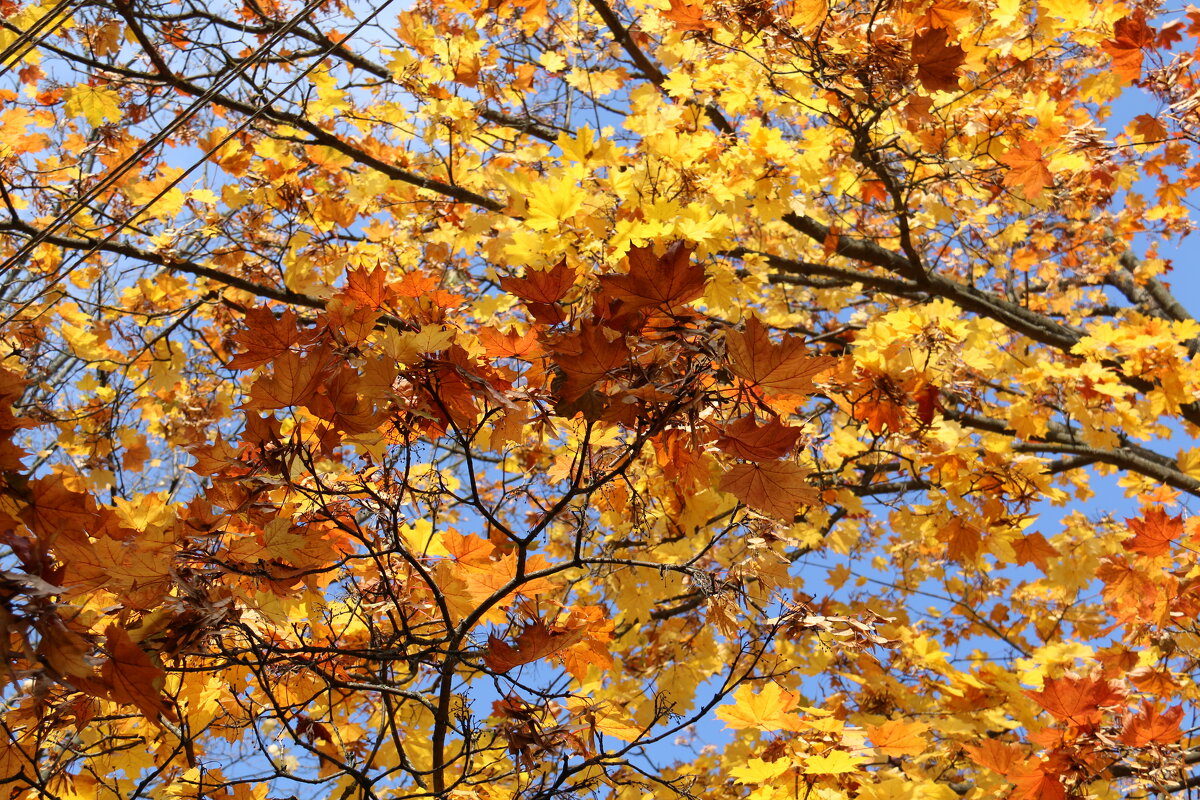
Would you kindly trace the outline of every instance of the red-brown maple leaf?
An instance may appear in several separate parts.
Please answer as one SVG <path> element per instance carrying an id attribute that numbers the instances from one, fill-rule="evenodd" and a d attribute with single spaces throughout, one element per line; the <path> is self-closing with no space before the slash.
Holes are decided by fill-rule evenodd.
<path id="1" fill-rule="evenodd" d="M 792 462 L 766 462 L 734 465 L 720 480 L 719 488 L 732 494 L 745 504 L 765 514 L 785 522 L 791 523 L 800 507 L 814 505 L 821 501 L 820 491 L 806 481 L 810 471 Z"/>
<path id="2" fill-rule="evenodd" d="M 113 702 L 136 706 L 149 720 L 156 721 L 159 714 L 171 720 L 176 718 L 174 711 L 167 704 L 162 692 L 166 672 L 151 662 L 149 655 L 136 644 L 125 630 L 116 625 L 110 625 L 106 631 L 105 651 L 110 659 L 101 667 L 101 677 Z"/>
<path id="3" fill-rule="evenodd" d="M 948 43 L 948 35 L 945 28 L 938 27 L 917 35 L 914 39 L 912 47 L 912 60 L 917 66 L 917 78 L 927 91 L 957 91 L 959 87 L 956 71 L 965 62 L 966 54 L 961 45 Z"/>
<path id="4" fill-rule="evenodd" d="M 724 426 L 721 435 L 716 442 L 717 446 L 725 452 L 744 460 L 755 461 L 772 461 L 778 459 L 791 452 L 802 433 L 801 429 L 784 425 L 774 418 L 764 425 L 759 426 L 754 416 L 750 414 Z"/>
<path id="5" fill-rule="evenodd" d="M 800 395 L 810 394 L 814 389 L 812 379 L 835 365 L 836 359 L 826 356 L 810 356 L 801 340 L 786 335 L 778 344 L 771 341 L 766 329 L 755 316 L 750 316 L 743 331 L 730 330 L 726 335 L 726 348 L 731 372 L 750 383 L 773 392 Z"/>
<path id="6" fill-rule="evenodd" d="M 1153 507 L 1145 510 L 1141 518 L 1125 519 L 1135 536 L 1122 542 L 1123 547 L 1128 551 L 1147 556 L 1165 555 L 1170 552 L 1172 543 L 1181 537 L 1184 531 L 1182 515 L 1168 516 L 1163 507 Z"/>
<path id="7" fill-rule="evenodd" d="M 612 377 L 628 363 L 630 355 L 623 336 L 617 336 L 610 339 L 604 327 L 590 322 L 584 322 L 579 332 L 566 337 L 556 344 L 554 360 L 565 375 L 559 393 L 566 401 L 574 401 L 601 380 Z"/>
<path id="8" fill-rule="evenodd" d="M 651 306 L 671 316 L 682 311 L 686 304 L 702 296 L 705 285 L 705 270 L 699 265 L 691 262 L 692 247 L 682 242 L 674 242 L 662 257 L 657 256 L 652 247 L 632 247 L 627 257 L 628 273 L 624 275 L 605 276 L 600 279 L 602 284 L 614 298 L 622 301 L 622 312 L 634 311 Z"/>
<path id="9" fill-rule="evenodd" d="M 563 259 L 548 270 L 526 269 L 523 277 L 505 277 L 500 280 L 501 288 L 521 299 L 529 310 L 539 322 L 554 325 L 565 321 L 566 316 L 562 308 L 556 305 L 567 293 L 575 283 L 576 274 Z"/>
<path id="10" fill-rule="evenodd" d="M 247 310 L 245 317 L 245 328 L 232 336 L 234 342 L 244 347 L 245 351 L 234 356 L 227 365 L 233 369 L 246 369 L 267 364 L 283 353 L 311 341 L 311 333 L 301 330 L 295 312 L 290 308 L 285 310 L 277 317 L 269 307 L 261 306 Z"/>
<path id="11" fill-rule="evenodd" d="M 327 350 L 322 348 L 315 352 L 303 353 L 288 351 L 275 358 L 272 373 L 259 376 L 251 387 L 249 397 L 241 408 L 248 410 L 270 410 L 305 405 L 312 397 L 324 378 L 327 365 Z"/>
<path id="12" fill-rule="evenodd" d="M 497 636 L 489 635 L 488 647 L 483 659 L 490 669 L 499 672 L 506 672 L 516 667 L 559 653 L 565 649 L 583 640 L 587 630 L 586 626 L 563 632 L 553 632 L 540 620 L 526 627 L 516 639 L 516 647 L 511 646 Z"/>

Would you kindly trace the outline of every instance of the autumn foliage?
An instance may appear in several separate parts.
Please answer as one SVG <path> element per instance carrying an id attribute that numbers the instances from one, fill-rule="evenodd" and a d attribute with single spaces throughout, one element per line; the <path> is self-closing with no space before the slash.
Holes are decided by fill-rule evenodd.
<path id="1" fill-rule="evenodd" d="M 1171 249 L 1194 228 L 1188 196 L 1200 179 L 1200 92 L 1194 60 L 1200 13 L 1136 0 L 431 0 L 355 3 L 326 0 L 0 0 L 0 798 L 420 798 L 488 800 L 571 798 L 1012 798 L 1016 800 L 1166 796 L 1198 786 L 1199 528 L 1190 510 L 1200 492 L 1200 326 L 1172 288 Z"/>

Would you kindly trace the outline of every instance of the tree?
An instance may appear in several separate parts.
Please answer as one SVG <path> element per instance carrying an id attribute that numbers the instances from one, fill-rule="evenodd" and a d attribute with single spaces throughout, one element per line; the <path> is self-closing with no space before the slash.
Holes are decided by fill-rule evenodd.
<path id="1" fill-rule="evenodd" d="M 1200 123 L 1192 58 L 1200 11 L 1168 21 L 1157 3 L 1107 0 L 638 0 L 438 2 L 2 0 L 0 356 L 0 661 L 0 795 L 17 798 L 631 798 L 1138 797 L 1195 786 L 1200 527 L 1186 511 L 1200 491 L 1198 324 L 1171 290 L 1164 248 L 1187 235 Z M 1114 124 L 1134 96 L 1149 112 Z"/>

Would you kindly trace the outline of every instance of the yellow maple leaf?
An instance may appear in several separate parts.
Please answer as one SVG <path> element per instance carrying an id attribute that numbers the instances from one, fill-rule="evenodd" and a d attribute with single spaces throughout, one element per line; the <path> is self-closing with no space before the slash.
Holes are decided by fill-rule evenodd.
<path id="1" fill-rule="evenodd" d="M 768 761 L 755 757 L 750 757 L 744 766 L 731 767 L 729 771 L 739 784 L 764 784 L 783 774 L 791 766 L 788 759 L 780 758 L 773 761 Z"/>
<path id="2" fill-rule="evenodd" d="M 122 117 L 118 92 L 102 87 L 80 85 L 64 91 L 64 109 L 67 114 L 73 116 L 83 116 L 91 125 L 98 126 L 106 122 L 118 122 Z"/>
<path id="3" fill-rule="evenodd" d="M 835 750 L 826 755 L 810 756 L 806 757 L 804 763 L 803 774 L 811 775 L 841 774 L 855 772 L 861 764 L 865 763 L 868 759 L 853 755 L 845 751 Z"/>
<path id="4" fill-rule="evenodd" d="M 454 331 L 427 324 L 418 331 L 398 332 L 389 329 L 384 339 L 384 350 L 399 363 L 413 364 L 419 361 L 422 354 L 439 352 L 448 348 L 454 342 Z"/>
<path id="5" fill-rule="evenodd" d="M 576 184 L 573 176 L 565 176 L 558 179 L 547 179 L 535 181 L 529 187 L 526 222 L 529 227 L 541 231 L 557 229 L 561 223 L 573 217 L 583 207 L 584 193 Z"/>
<path id="6" fill-rule="evenodd" d="M 725 722 L 727 727 L 734 729 L 757 728 L 764 730 L 780 730 L 788 727 L 797 721 L 796 715 L 789 713 L 797 704 L 799 698 L 796 693 L 784 690 L 774 683 L 768 683 L 761 692 L 756 694 L 750 686 L 744 685 L 738 689 L 734 696 L 734 704 L 723 706 L 717 709 L 716 716 Z"/>

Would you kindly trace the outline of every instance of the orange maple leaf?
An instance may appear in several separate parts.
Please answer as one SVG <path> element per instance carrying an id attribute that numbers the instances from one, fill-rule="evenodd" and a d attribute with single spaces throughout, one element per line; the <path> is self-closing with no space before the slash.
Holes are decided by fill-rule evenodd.
<path id="1" fill-rule="evenodd" d="M 1042 534 L 1037 532 L 1025 536 L 1013 543 L 1013 548 L 1018 560 L 1018 564 L 1034 563 L 1038 568 L 1045 571 L 1048 567 L 1050 557 L 1057 557 L 1059 553 L 1045 538 Z"/>
<path id="2" fill-rule="evenodd" d="M 924 734 L 929 727 L 921 722 L 898 720 L 890 720 L 880 725 L 867 727 L 867 735 L 876 749 L 886 756 L 921 755 L 929 745 Z"/>
<path id="3" fill-rule="evenodd" d="M 1123 722 L 1123 729 L 1120 736 L 1121 742 L 1134 747 L 1144 747 L 1151 744 L 1169 745 L 1178 742 L 1182 735 L 1180 724 L 1184 710 L 1182 706 L 1176 706 L 1163 710 L 1157 703 L 1144 699 L 1136 714 L 1127 714 Z"/>
<path id="4" fill-rule="evenodd" d="M 347 274 L 347 284 L 341 294 L 358 305 L 375 310 L 379 310 L 387 304 L 395 293 L 387 284 L 387 271 L 377 265 L 374 270 L 368 271 L 365 267 L 351 270 Z"/>
<path id="5" fill-rule="evenodd" d="M 1057 773 L 1044 761 L 1037 760 L 1014 766 L 1005 777 L 1016 787 L 1010 795 L 1010 800 L 1065 800 L 1066 796 L 1065 788 Z"/>
<path id="6" fill-rule="evenodd" d="M 93 673 L 93 667 L 87 662 L 92 645 L 81 636 L 69 629 L 58 614 L 50 614 L 37 626 L 41 637 L 37 650 L 37 655 L 53 668 L 60 676 L 90 677 Z"/>
<path id="7" fill-rule="evenodd" d="M 836 359 L 826 356 L 810 356 L 801 340 L 787 335 L 777 344 L 771 341 L 767 331 L 756 316 L 750 316 L 743 331 L 732 330 L 726 333 L 726 348 L 731 372 L 749 383 L 774 392 L 801 395 L 811 394 L 814 389 L 813 378 L 835 365 Z"/>
<path id="8" fill-rule="evenodd" d="M 1004 178 L 1004 185 L 1015 189 L 1019 189 L 1026 200 L 1032 200 L 1039 196 L 1045 189 L 1053 185 L 1053 176 L 1050 171 L 1044 152 L 1038 144 L 1029 140 L 1023 140 L 1018 147 L 1001 156 L 999 160 L 1010 168 Z"/>
<path id="9" fill-rule="evenodd" d="M 958 563 L 968 564 L 973 563 L 978 556 L 982 543 L 982 533 L 978 527 L 967 522 L 958 517 L 954 517 L 938 534 L 938 539 L 947 543 L 947 554 L 950 559 Z"/>
<path id="10" fill-rule="evenodd" d="M 955 29 L 961 21 L 971 19 L 971 7 L 960 0 L 937 0 L 920 19 L 930 27 L 937 28 Z"/>
<path id="11" fill-rule="evenodd" d="M 1056 718 L 1079 728 L 1093 727 L 1101 721 L 1104 710 L 1117 707 L 1124 703 L 1127 693 L 1118 682 L 1091 677 L 1082 677 L 1068 673 L 1060 678 L 1047 679 L 1042 690 L 1037 692 L 1029 691 L 1023 692 Z"/>
<path id="12" fill-rule="evenodd" d="M 1144 9 L 1137 9 L 1134 14 L 1121 19 L 1114 25 L 1114 38 L 1101 43 L 1101 49 L 1112 57 L 1114 71 L 1120 78 L 1131 83 L 1140 80 L 1145 48 L 1154 46 L 1155 33 L 1152 27 L 1147 24 Z"/>
<path id="13" fill-rule="evenodd" d="M 964 749 L 974 763 L 1001 775 L 1008 775 L 1017 765 L 1025 763 L 1029 756 L 1018 746 L 1010 743 L 1006 743 L 993 739 L 986 739 L 978 745 L 965 745 Z"/>
<path id="14" fill-rule="evenodd" d="M 946 28 L 938 27 L 915 36 L 912 47 L 912 60 L 917 66 L 917 78 L 927 91 L 958 91 L 958 84 L 957 69 L 965 63 L 966 53 L 958 43 L 949 44 Z"/>
<path id="15" fill-rule="evenodd" d="M 801 429 L 783 425 L 778 419 L 774 418 L 764 425 L 758 425 L 754 415 L 750 414 L 722 427 L 722 434 L 716 441 L 717 446 L 724 451 L 740 459 L 751 461 L 772 461 L 780 458 L 791 452 L 802 433 Z"/>
<path id="16" fill-rule="evenodd" d="M 493 358 L 521 358 L 526 359 L 535 357 L 541 354 L 542 348 L 538 340 L 537 331 L 532 327 L 524 334 L 519 334 L 511 327 L 503 333 L 497 328 L 489 326 L 481 329 L 478 334 L 480 343 L 484 348 L 487 355 Z"/>
<path id="17" fill-rule="evenodd" d="M 99 514 L 92 496 L 74 491 L 65 485 L 61 476 L 52 475 L 28 481 L 27 485 L 28 495 L 27 499 L 28 505 L 21 513 L 21 517 L 37 536 L 48 544 L 53 544 L 56 539 L 61 536 L 73 541 L 87 542 L 89 534 L 99 522 Z"/>
<path id="18" fill-rule="evenodd" d="M 1144 511 L 1142 518 L 1125 519 L 1135 536 L 1122 542 L 1122 546 L 1128 551 L 1147 556 L 1165 555 L 1170 552 L 1172 543 L 1181 537 L 1184 531 L 1182 515 L 1169 516 L 1162 507 L 1153 507 Z"/>
<path id="19" fill-rule="evenodd" d="M 810 471 L 792 462 L 769 462 L 760 464 L 737 464 L 719 482 L 720 489 L 731 493 L 742 502 L 763 513 L 789 523 L 793 521 L 797 510 L 802 506 L 814 505 L 820 502 L 820 492 L 806 481 Z"/>
<path id="20" fill-rule="evenodd" d="M 673 22 L 677 30 L 694 31 L 705 31 L 713 29 L 717 26 L 716 22 L 704 19 L 703 13 L 704 9 L 700 3 L 687 0 L 670 0 L 670 9 L 663 12 L 663 16 Z"/>

